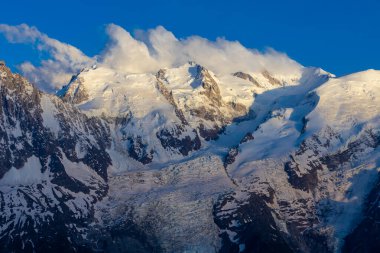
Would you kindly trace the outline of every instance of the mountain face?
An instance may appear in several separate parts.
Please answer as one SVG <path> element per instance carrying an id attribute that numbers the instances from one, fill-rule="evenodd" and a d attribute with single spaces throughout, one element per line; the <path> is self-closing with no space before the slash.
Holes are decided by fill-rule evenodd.
<path id="1" fill-rule="evenodd" d="M 303 68 L 299 72 L 282 75 L 265 71 L 248 73 L 240 72 L 220 76 L 192 61 L 182 66 L 144 74 L 125 74 L 101 65 L 86 68 L 72 78 L 70 82 L 54 95 L 41 92 L 18 74 L 13 74 L 4 64 L 0 66 L 0 252 L 325 252 L 377 252 L 380 246 L 379 174 L 380 152 L 380 71 L 370 70 L 338 78 L 318 68 Z"/>

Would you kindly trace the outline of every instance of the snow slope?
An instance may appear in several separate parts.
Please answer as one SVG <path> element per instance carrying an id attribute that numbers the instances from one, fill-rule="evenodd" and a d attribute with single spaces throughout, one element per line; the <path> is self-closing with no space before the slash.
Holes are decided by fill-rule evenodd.
<path id="1" fill-rule="evenodd" d="M 341 133 L 349 131 L 345 134 L 349 135 L 356 134 L 348 130 L 356 130 L 364 124 L 374 121 L 379 115 L 379 109 L 378 105 L 380 101 L 380 71 L 369 70 L 331 80 L 315 90 L 320 99 L 316 108 L 308 117 L 310 120 L 308 124 L 309 131 L 317 131 L 327 125 L 334 129 L 338 129 Z"/>
<path id="2" fill-rule="evenodd" d="M 324 227 L 331 230 L 330 235 L 330 251 L 339 252 L 344 242 L 344 239 L 360 221 L 365 200 L 375 183 L 379 170 L 379 146 L 380 127 L 379 123 L 380 107 L 378 106 L 380 95 L 380 71 L 370 70 L 343 77 L 331 79 L 317 88 L 311 90 L 298 99 L 279 99 L 276 108 L 280 108 L 271 111 L 267 119 L 252 133 L 253 139 L 238 146 L 238 153 L 233 162 L 226 168 L 230 176 L 244 188 L 252 189 L 253 191 L 268 194 L 266 183 L 274 189 L 278 204 L 273 203 L 272 207 L 289 228 L 293 220 L 300 220 L 295 215 L 289 216 L 288 211 L 281 206 L 281 202 L 292 203 L 302 201 L 309 204 L 305 211 L 316 210 L 314 213 L 301 215 L 315 219 L 319 219 L 317 223 L 309 221 L 302 225 L 308 227 Z"/>

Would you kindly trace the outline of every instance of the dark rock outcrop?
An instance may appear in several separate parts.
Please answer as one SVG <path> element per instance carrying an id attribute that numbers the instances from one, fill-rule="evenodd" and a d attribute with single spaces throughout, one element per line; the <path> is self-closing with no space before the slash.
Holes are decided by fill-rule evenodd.
<path id="1" fill-rule="evenodd" d="M 275 86 L 282 86 L 283 84 L 282 82 L 275 78 L 266 70 L 265 69 L 262 73 L 262 74 L 269 82 L 271 84 Z"/>
<path id="2" fill-rule="evenodd" d="M 251 83 L 258 87 L 262 87 L 255 78 L 254 78 L 249 74 L 242 72 L 236 72 L 232 75 L 238 77 L 242 79 L 250 81 Z"/>
<path id="3" fill-rule="evenodd" d="M 16 74 L 12 74 L 6 66 L 0 66 L 0 72 L 4 73 L 0 82 L 0 180 L 11 170 L 21 170 L 31 159 L 42 166 L 34 177 L 41 173 L 39 181 L 20 184 L 14 183 L 12 187 L 0 185 L 0 222 L 1 226 L 0 235 L 0 252 L 57 252 L 92 251 L 80 244 L 82 240 L 79 231 L 84 230 L 93 219 L 93 205 L 104 197 L 108 191 L 107 180 L 107 168 L 111 164 L 111 160 L 106 150 L 110 144 L 109 129 L 101 120 L 94 118 L 89 118 L 70 105 L 53 96 L 49 96 L 42 93 L 20 76 Z M 90 182 L 79 176 L 86 172 L 94 179 Z M 47 122 L 44 114 L 49 116 L 57 124 L 53 127 Z M 10 178 L 4 183 L 12 185 L 12 180 L 18 180 Z M 89 170 L 83 170 L 82 165 Z M 50 106 L 42 105 L 47 102 Z M 72 175 L 77 173 L 78 177 Z"/>

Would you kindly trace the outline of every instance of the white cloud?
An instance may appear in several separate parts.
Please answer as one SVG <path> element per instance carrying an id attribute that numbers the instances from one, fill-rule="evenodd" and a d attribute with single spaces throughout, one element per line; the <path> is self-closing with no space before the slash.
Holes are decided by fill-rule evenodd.
<path id="1" fill-rule="evenodd" d="M 280 74 L 298 71 L 302 66 L 284 54 L 269 48 L 265 53 L 246 48 L 236 41 L 229 41 L 219 37 L 216 41 L 210 41 L 204 38 L 196 36 L 191 36 L 184 39 L 178 39 L 170 32 L 161 26 L 147 31 L 137 31 L 134 39 L 127 31 L 117 25 L 111 24 L 107 29 L 112 42 L 108 46 L 102 55 L 105 63 L 109 64 L 113 67 L 132 72 L 137 72 L 156 71 L 160 68 L 167 67 L 174 67 L 191 60 L 210 69 L 219 74 L 227 74 L 240 71 L 252 72 L 266 70 Z"/>
<path id="2" fill-rule="evenodd" d="M 44 36 L 34 27 L 30 27 L 26 24 L 22 24 L 17 26 L 11 26 L 4 24 L 0 24 L 0 30 L 5 36 L 9 42 L 14 43 L 34 43 L 38 38 Z"/>
<path id="3" fill-rule="evenodd" d="M 56 89 L 65 84 L 70 77 L 92 61 L 92 59 L 88 57 L 78 49 L 70 45 L 48 37 L 47 35 L 42 33 L 36 28 L 23 24 L 16 26 L 11 26 L 3 24 L 0 24 L 0 30 L 5 36 L 10 43 L 26 43 L 36 45 L 37 50 L 47 52 L 51 58 L 46 60 L 42 60 L 39 66 L 35 66 L 28 62 L 22 63 L 19 67 L 23 74 L 30 80 L 38 85 L 42 89 L 46 91 L 51 91 Z"/>
<path id="4" fill-rule="evenodd" d="M 134 73 L 147 72 L 151 71 L 157 68 L 158 64 L 156 60 L 152 57 L 148 49 L 146 44 L 133 38 L 129 32 L 118 26 L 112 24 L 107 26 L 107 32 L 110 38 L 110 42 L 108 43 L 107 47 L 99 59 L 103 63 L 111 67 L 123 72 L 130 72 Z"/>
<path id="5" fill-rule="evenodd" d="M 100 64 L 104 64 L 121 72 L 130 73 L 156 72 L 161 68 L 178 66 L 189 61 L 193 61 L 210 69 L 218 74 L 229 74 L 237 71 L 252 72 L 267 70 L 277 74 L 296 73 L 302 66 L 283 53 L 270 49 L 263 53 L 256 50 L 246 48 L 237 41 L 229 41 L 219 37 L 215 42 L 194 35 L 184 39 L 178 39 L 170 32 L 161 26 L 147 31 L 136 31 L 133 36 L 121 27 L 114 24 L 108 25 L 106 31 L 110 39 L 106 47 L 98 56 L 90 57 L 84 55 L 79 49 L 51 38 L 32 27 L 24 24 L 17 26 L 0 25 L 0 32 L 4 33 L 7 39 L 13 43 L 31 43 L 37 45 L 38 50 L 50 53 L 51 59 L 45 60 L 37 67 L 28 62 L 21 64 L 20 69 L 28 78 L 44 87 L 56 88 L 66 83 L 70 76 L 97 59 Z"/>

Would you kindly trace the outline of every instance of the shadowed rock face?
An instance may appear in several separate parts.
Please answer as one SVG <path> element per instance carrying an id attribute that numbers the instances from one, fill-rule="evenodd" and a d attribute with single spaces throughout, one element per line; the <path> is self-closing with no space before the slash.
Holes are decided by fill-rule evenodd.
<path id="1" fill-rule="evenodd" d="M 247 132 L 249 133 L 246 133 L 244 137 L 242 139 L 239 144 L 241 144 L 254 140 L 254 137 L 252 133 L 251 132 Z"/>
<path id="2" fill-rule="evenodd" d="M 87 100 L 88 100 L 89 97 L 85 87 L 82 85 L 83 81 L 83 79 L 77 75 L 73 76 L 71 80 L 67 86 L 63 87 L 64 92 L 61 96 L 62 100 L 73 104 L 79 104 Z"/>
<path id="3" fill-rule="evenodd" d="M 225 156 L 224 165 L 225 168 L 229 165 L 235 162 L 235 159 L 238 154 L 238 147 L 233 147 L 232 149 L 231 147 L 226 157 Z"/>
<path id="4" fill-rule="evenodd" d="M 306 191 L 311 191 L 315 189 L 317 187 L 318 183 L 318 179 L 317 170 L 321 168 L 320 164 L 316 165 L 312 163 L 309 164 L 310 168 L 307 173 L 300 176 L 297 175 L 297 171 L 299 171 L 299 165 L 294 161 L 293 157 L 291 157 L 292 161 L 286 162 L 284 166 L 284 170 L 288 175 L 288 180 L 291 185 L 296 188 L 299 189 Z"/>
<path id="5" fill-rule="evenodd" d="M 130 156 L 136 160 L 141 162 L 143 164 L 147 164 L 151 162 L 153 158 L 153 150 L 148 150 L 148 149 L 147 145 L 142 142 L 142 139 L 140 135 L 135 138 L 128 137 L 128 152 Z"/>
<path id="6" fill-rule="evenodd" d="M 357 252 L 378 252 L 380 245 L 380 192 L 380 177 L 378 173 L 376 183 L 367 198 L 363 212 L 363 219 L 353 231 L 345 239 L 345 243 L 342 252 L 348 252 L 352 253 Z M 345 150 L 326 159 L 328 165 L 334 169 L 340 162 L 345 163 L 359 152 L 364 151 L 366 147 L 378 148 L 380 145 L 380 133 L 369 130 L 362 139 L 350 143 L 347 150 Z"/>
<path id="7" fill-rule="evenodd" d="M 1 226 L 0 235 L 0 252 L 32 252 L 33 248 L 38 252 L 54 251 L 59 252 L 68 252 L 83 249 L 84 245 L 78 245 L 73 241 L 81 241 L 77 229 L 84 229 L 93 219 L 93 205 L 107 194 L 107 168 L 111 163 L 111 159 L 105 150 L 110 146 L 109 129 L 101 120 L 87 117 L 74 108 L 55 97 L 45 95 L 40 92 L 19 75 L 12 74 L 6 66 L 0 66 L 0 70 L 3 74 L 0 83 L 0 180 L 7 176 L 6 182 L 0 184 L 0 222 Z M 7 174 L 12 170 L 22 170 L 32 159 L 41 165 L 36 174 L 41 173 L 41 178 L 30 184 L 26 181 L 21 185 Z M 81 178 L 72 177 L 73 174 L 81 173 L 80 165 L 88 168 L 88 174 L 94 178 L 91 184 Z M 57 122 L 56 129 L 49 128 L 46 114 Z M 12 188 L 8 188 L 7 184 L 13 184 Z M 83 155 L 78 152 L 82 149 Z M 74 226 L 69 228 L 69 223 Z"/>
<path id="8" fill-rule="evenodd" d="M 378 252 L 380 245 L 380 184 L 380 176 L 378 175 L 377 183 L 369 195 L 365 204 L 363 220 L 359 224 L 345 239 L 345 244 L 343 248 L 342 252 L 353 253 L 364 252 L 373 253 Z"/>
<path id="9" fill-rule="evenodd" d="M 271 199 L 251 193 L 250 197 L 243 203 L 237 204 L 238 208 L 229 213 L 231 210 L 224 208 L 228 202 L 236 202 L 234 196 L 227 196 L 220 200 L 220 202 L 215 205 L 214 210 L 215 223 L 218 225 L 221 230 L 221 234 L 220 235 L 223 240 L 223 246 L 219 252 L 240 252 L 240 249 L 244 248 L 245 252 L 294 252 L 284 239 L 280 232 L 275 229 L 276 225 L 271 213 L 271 212 L 266 203 L 268 201 L 272 201 Z M 233 232 L 232 236 L 225 232 L 222 231 L 228 230 Z M 239 242 L 234 244 L 233 241 Z"/>
<path id="10" fill-rule="evenodd" d="M 166 148 L 172 148 L 179 151 L 182 155 L 187 156 L 191 151 L 200 149 L 201 145 L 201 142 L 196 131 L 195 130 L 193 131 L 195 138 L 193 139 L 188 136 L 183 137 L 185 138 L 180 139 L 180 133 L 172 133 L 165 129 L 164 129 L 157 133 L 157 138 L 159 138 L 163 147 Z M 178 136 L 177 138 L 174 136 Z"/>
<path id="11" fill-rule="evenodd" d="M 224 159 L 224 166 L 225 168 L 229 165 L 234 163 L 235 161 L 236 156 L 239 154 L 239 145 L 254 140 L 254 137 L 251 132 L 248 132 L 241 140 L 238 145 L 230 148 L 228 153 L 227 154 Z"/>
<path id="12" fill-rule="evenodd" d="M 198 129 L 200 136 L 206 140 L 207 141 L 214 140 L 218 139 L 220 134 L 224 131 L 224 128 L 220 128 L 220 127 L 216 125 L 215 124 L 213 128 L 204 128 L 206 127 L 202 124 L 201 124 Z"/>
<path id="13" fill-rule="evenodd" d="M 220 227 L 220 236 L 223 241 L 223 246 L 219 252 L 239 252 L 243 247 L 245 252 L 310 252 L 314 253 L 323 252 L 333 252 L 334 248 L 331 238 L 331 230 L 322 227 L 318 227 L 319 221 L 315 211 L 314 205 L 312 199 L 300 199 L 290 202 L 283 200 L 279 197 L 278 190 L 272 188 L 270 182 L 261 182 L 259 178 L 253 178 L 245 190 L 242 185 L 243 190 L 222 196 L 214 207 L 214 217 L 215 223 Z M 301 184 L 309 185 L 303 182 L 304 178 L 299 178 Z M 255 187 L 259 188 L 262 184 L 265 189 L 256 190 Z M 317 180 L 314 184 L 318 184 Z"/>

